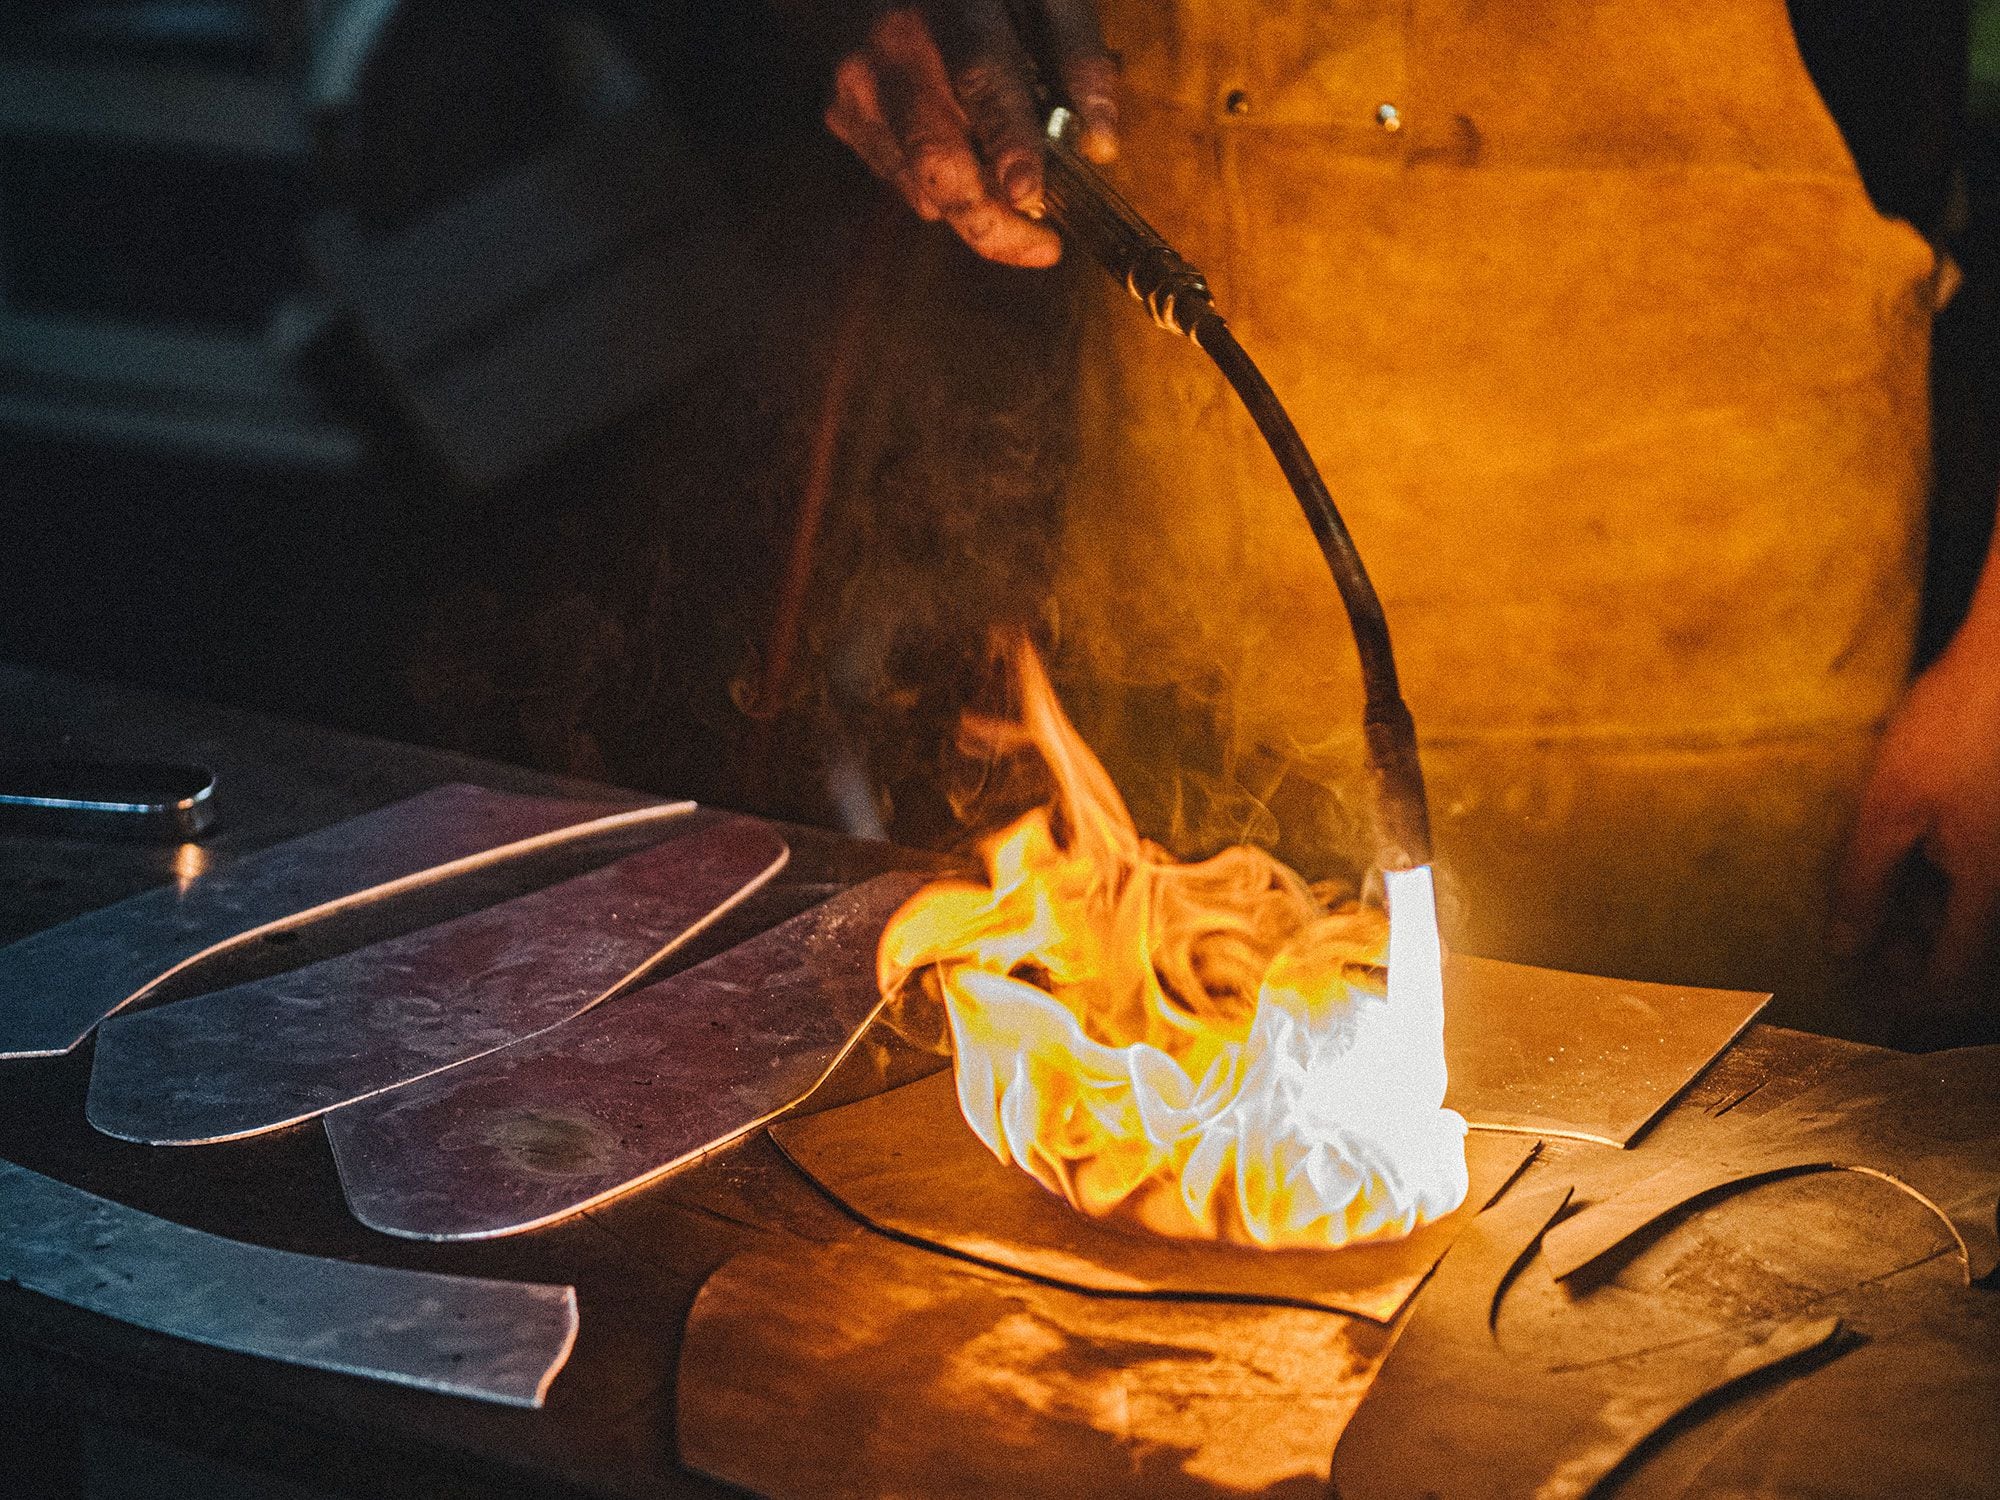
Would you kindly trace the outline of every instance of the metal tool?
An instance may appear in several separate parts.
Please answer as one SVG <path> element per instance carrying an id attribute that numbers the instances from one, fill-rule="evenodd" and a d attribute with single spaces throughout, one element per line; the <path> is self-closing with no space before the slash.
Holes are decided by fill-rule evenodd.
<path id="1" fill-rule="evenodd" d="M 325 1120 L 349 1206 L 363 1223 L 386 1233 L 431 1240 L 489 1239 L 550 1223 L 644 1184 L 764 1124 L 811 1093 L 853 1046 L 883 1003 L 875 971 L 875 945 L 888 918 L 924 881 L 918 875 L 881 876 L 686 972 L 627 993 L 567 1024 L 438 1076 L 331 1113 Z"/>
<path id="2" fill-rule="evenodd" d="M 579 1327 L 574 1288 L 447 1275 L 345 1262 L 257 1246 L 207 1234 L 104 1199 L 11 1163 L 0 1162 L 0 1280 L 136 1326 L 239 1353 L 515 1406 L 539 1407 L 570 1353 Z"/>
<path id="3" fill-rule="evenodd" d="M 1258 427 L 1302 508 L 1341 597 L 1359 654 L 1364 687 L 1364 733 L 1376 832 L 1376 864 L 1385 871 L 1428 865 L 1431 855 L 1429 817 L 1412 716 L 1402 698 L 1385 613 L 1349 531 L 1295 426 L 1270 385 L 1223 319 L 1203 274 L 1183 258 L 1075 149 L 1076 120 L 1070 109 L 1058 105 L 1047 118 L 1044 198 L 1047 216 L 1076 245 L 1097 260 L 1143 304 L 1160 328 L 1186 336 L 1212 358 Z"/>
<path id="4" fill-rule="evenodd" d="M 562 842 L 687 814 L 694 803 L 601 803 L 514 794 L 463 784 L 447 785 L 225 864 L 185 881 L 143 893 L 0 948 L 0 1059 L 57 1055 L 75 1048 L 101 1020 L 146 995 L 182 969 L 219 951 L 342 910 Z"/>
<path id="5" fill-rule="evenodd" d="M 0 832 L 33 832 L 86 839 L 129 838 L 172 843 L 196 840 L 214 824 L 217 811 L 214 773 L 200 766 L 147 762 L 48 759 L 0 761 Z"/>
<path id="6" fill-rule="evenodd" d="M 99 1030 L 87 1103 L 90 1123 L 108 1135 L 149 1144 L 202 1144 L 266 1132 L 438 1072 L 562 1023 L 599 1002 L 637 972 L 688 941 L 772 878 L 788 859 L 787 846 L 770 826 L 750 817 L 724 816 L 601 868 L 444 923 L 273 977 L 114 1018 Z"/>

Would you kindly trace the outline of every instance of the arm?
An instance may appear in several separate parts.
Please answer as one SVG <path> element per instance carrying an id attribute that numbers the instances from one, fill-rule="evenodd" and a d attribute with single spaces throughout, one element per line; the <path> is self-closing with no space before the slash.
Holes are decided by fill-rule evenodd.
<path id="1" fill-rule="evenodd" d="M 930 0 L 886 10 L 869 26 L 864 41 L 838 63 L 826 124 L 878 176 L 894 185 L 920 217 L 945 221 L 980 255 L 1009 265 L 1047 266 L 1059 259 L 1061 243 L 1052 229 L 1037 222 L 1042 192 L 1042 146 L 1033 93 L 1033 70 L 1009 14 L 1010 0 Z M 1110 160 L 1116 149 L 1115 63 L 1103 45 L 1092 0 L 1031 0 L 1059 63 L 1061 82 L 1084 122 L 1082 148 L 1094 161 Z"/>

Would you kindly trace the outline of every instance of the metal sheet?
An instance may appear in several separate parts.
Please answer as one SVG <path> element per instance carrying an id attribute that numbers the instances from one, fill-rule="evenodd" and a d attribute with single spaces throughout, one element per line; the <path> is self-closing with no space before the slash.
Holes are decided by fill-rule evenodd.
<path id="1" fill-rule="evenodd" d="M 2000 1488 L 2000 1297 L 1963 1295 L 1925 1320 L 1876 1334 L 1832 1364 L 1778 1390 L 1696 1465 L 1677 1494 L 1724 1497 L 1781 1496 L 1829 1500 L 1873 1500 L 1884 1495 L 1921 1496 L 1928 1500 L 1989 1500 Z"/>
<path id="2" fill-rule="evenodd" d="M 12 1164 L 0 1161 L 0 1279 L 108 1317 L 216 1348 L 515 1406 L 539 1407 L 574 1345 L 579 1321 L 574 1288 L 452 1276 L 356 1264 L 260 1247 L 206 1234 L 106 1200 Z"/>
<path id="3" fill-rule="evenodd" d="M 2000 1387 L 1991 1383 L 2000 1348 L 2000 1297 L 1964 1285 L 1953 1236 L 1934 1216 L 1889 1182 L 1859 1173 L 1815 1173 L 1773 1180 L 1725 1197 L 1642 1244 L 1587 1284 L 1554 1280 L 1539 1259 L 1509 1285 L 1497 1327 L 1502 1347 L 1530 1353 L 1548 1369 L 1589 1367 L 1741 1324 L 1779 1319 L 1839 1317 L 1846 1351 L 1839 1358 L 1741 1389 L 1710 1418 L 1669 1424 L 1613 1474 L 1618 1500 L 1714 1495 L 1963 1494 L 1961 1445 L 1976 1436 L 1968 1423 L 1952 1423 L 1984 1406 L 2000 1415 Z M 1856 1364 L 1864 1364 L 1885 1381 L 1875 1413 L 1866 1423 L 1791 1423 L 1780 1412 L 1831 1411 L 1853 1394 Z M 1844 1457 L 1855 1464 L 1845 1483 L 1712 1484 L 1704 1476 L 1736 1472 L 1740 1463 L 1769 1475 L 1835 1476 Z M 1982 1329 L 1994 1352 L 1984 1360 L 1954 1340 L 1959 1329 Z M 1878 1463 L 1896 1432 L 1912 1449 L 1903 1462 Z M 1901 1410 L 1895 1390 L 1930 1393 L 1921 1407 Z M 1823 1408 L 1813 1393 L 1823 1385 L 1835 1388 Z M 1900 1352 L 1888 1362 L 1878 1356 L 1893 1345 Z"/>
<path id="4" fill-rule="evenodd" d="M 1615 980 L 1450 954 L 1445 962 L 1446 1049 L 1450 1080 L 1447 1102 L 1476 1128 L 1508 1130 L 1627 1146 L 1738 1036 L 1770 999 L 1770 995 Z"/>
<path id="5" fill-rule="evenodd" d="M 1397 1241 L 1323 1250 L 1263 1250 L 1230 1244 L 1171 1240 L 1120 1229 L 1078 1213 L 1019 1169 L 998 1162 L 963 1121 L 950 1073 L 941 1073 L 877 1097 L 773 1126 L 772 1137 L 791 1160 L 859 1218 L 879 1229 L 943 1251 L 1085 1291 L 1222 1299 L 1252 1299 L 1348 1313 L 1384 1322 L 1394 1318 L 1478 1207 L 1492 1200 L 1534 1155 L 1535 1143 L 1519 1136 L 1478 1135 L 1467 1140 L 1471 1186 L 1466 1206 Z"/>
<path id="6" fill-rule="evenodd" d="M 75 1047 L 99 1022 L 205 956 L 278 930 L 515 855 L 624 826 L 675 817 L 691 810 L 693 803 L 605 804 L 504 793 L 465 784 L 450 784 L 236 860 L 175 885 L 149 891 L 0 948 L 0 1058 L 61 1055 Z"/>
<path id="7" fill-rule="evenodd" d="M 772 1500 L 894 1495 L 904 1500 L 956 1500 L 969 1495 L 1051 1500 L 1128 1495 L 1160 1500 L 1323 1495 L 1329 1452 L 1341 1424 L 1360 1397 L 1389 1334 L 1377 1325 L 1311 1309 L 1099 1297 L 1037 1284 L 873 1235 L 842 1243 L 761 1248 L 730 1260 L 705 1283 L 690 1312 L 678 1366 L 678 1451 L 686 1465 Z"/>
<path id="8" fill-rule="evenodd" d="M 1894 1055 L 1861 1063 L 1780 1108 L 1749 1118 L 1726 1114 L 1700 1142 L 1683 1141 L 1683 1156 L 1605 1197 L 1549 1233 L 1546 1252 L 1557 1276 L 1567 1277 L 1598 1259 L 1664 1215 L 1726 1186 L 1804 1169 L 1849 1169 L 1886 1178 L 1914 1196 L 1946 1222 L 1957 1240 L 1969 1282 L 1982 1280 L 2000 1266 L 2000 1231 L 1996 1231 L 1996 1206 L 2000 1206 L 2000 1047 L 1979 1047 L 1918 1056 Z"/>
<path id="9" fill-rule="evenodd" d="M 631 991 L 568 1024 L 439 1076 L 332 1113 L 326 1123 L 349 1204 L 362 1222 L 390 1234 L 437 1240 L 489 1238 L 535 1228 L 637 1187 L 766 1122 L 810 1093 L 854 1043 L 880 1006 L 874 959 L 879 933 L 894 910 L 924 882 L 920 875 L 884 875 L 680 975 Z"/>
<path id="10" fill-rule="evenodd" d="M 1547 1276 L 1546 1267 L 1529 1267 L 1542 1232 L 1567 1201 L 1567 1190 L 1512 1194 L 1479 1218 L 1447 1254 L 1333 1453 L 1334 1491 L 1344 1500 L 1447 1500 L 1454 1497 L 1533 1496 L 1537 1500 L 1581 1500 L 1655 1432 L 1694 1405 L 1756 1375 L 1825 1349 L 1840 1331 L 1839 1319 L 1825 1317 L 1764 1321 L 1701 1334 L 1622 1357 L 1557 1370 L 1504 1348 L 1495 1328 L 1501 1300 L 1518 1276 Z"/>
<path id="11" fill-rule="evenodd" d="M 90 1123 L 111 1136 L 151 1144 L 196 1144 L 237 1138 L 291 1124 L 468 1061 L 568 1020 L 596 1003 L 637 971 L 688 939 L 778 873 L 789 851 L 773 829 L 755 819 L 726 816 L 596 870 L 468 915 L 290 972 L 107 1021 L 97 1040 L 87 1107 Z"/>

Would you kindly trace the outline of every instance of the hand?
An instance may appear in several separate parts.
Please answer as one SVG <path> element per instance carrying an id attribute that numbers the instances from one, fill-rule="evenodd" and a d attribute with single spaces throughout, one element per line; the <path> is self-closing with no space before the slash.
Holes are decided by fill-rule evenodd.
<path id="1" fill-rule="evenodd" d="M 1969 645 L 1963 635 L 1918 679 L 1891 720 L 1863 795 L 1859 816 L 1840 879 L 1832 937 L 1835 947 L 1853 955 L 1879 941 L 1898 887 L 1922 879 L 1925 861 L 1942 883 L 1942 915 L 1931 936 L 1924 985 L 1935 1007 L 1962 1010 L 1966 982 L 1991 951 L 2000 903 L 2000 656 L 1987 641 Z"/>
<path id="2" fill-rule="evenodd" d="M 862 46 L 839 61 L 826 125 L 878 175 L 894 185 L 925 220 L 944 220 L 980 255 L 1006 265 L 1051 266 L 1060 256 L 1060 240 L 1051 228 L 1036 221 L 1041 210 L 1043 143 L 1032 90 L 1033 70 L 1004 0 L 930 0 L 889 10 L 872 23 Z M 1034 0 L 1060 64 L 1062 86 L 1079 112 L 1081 151 L 1095 162 L 1109 161 L 1116 153 L 1116 64 L 1103 45 L 1092 0 Z"/>

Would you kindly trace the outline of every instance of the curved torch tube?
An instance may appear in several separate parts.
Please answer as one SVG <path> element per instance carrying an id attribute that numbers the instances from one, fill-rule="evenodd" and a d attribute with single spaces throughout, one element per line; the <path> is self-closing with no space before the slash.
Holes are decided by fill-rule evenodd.
<path id="1" fill-rule="evenodd" d="M 1161 327 L 1187 337 L 1207 352 L 1243 403 L 1270 448 L 1302 508 L 1341 597 L 1358 650 L 1365 691 L 1364 731 L 1376 830 L 1376 863 L 1385 871 L 1411 869 L 1431 862 L 1428 810 L 1411 715 L 1402 699 L 1385 614 L 1355 544 L 1306 446 L 1272 388 L 1219 314 L 1203 274 L 1179 255 L 1073 148 L 1074 121 L 1068 110 L 1058 107 L 1049 118 L 1044 200 L 1049 218 L 1075 243 L 1121 280 Z"/>

